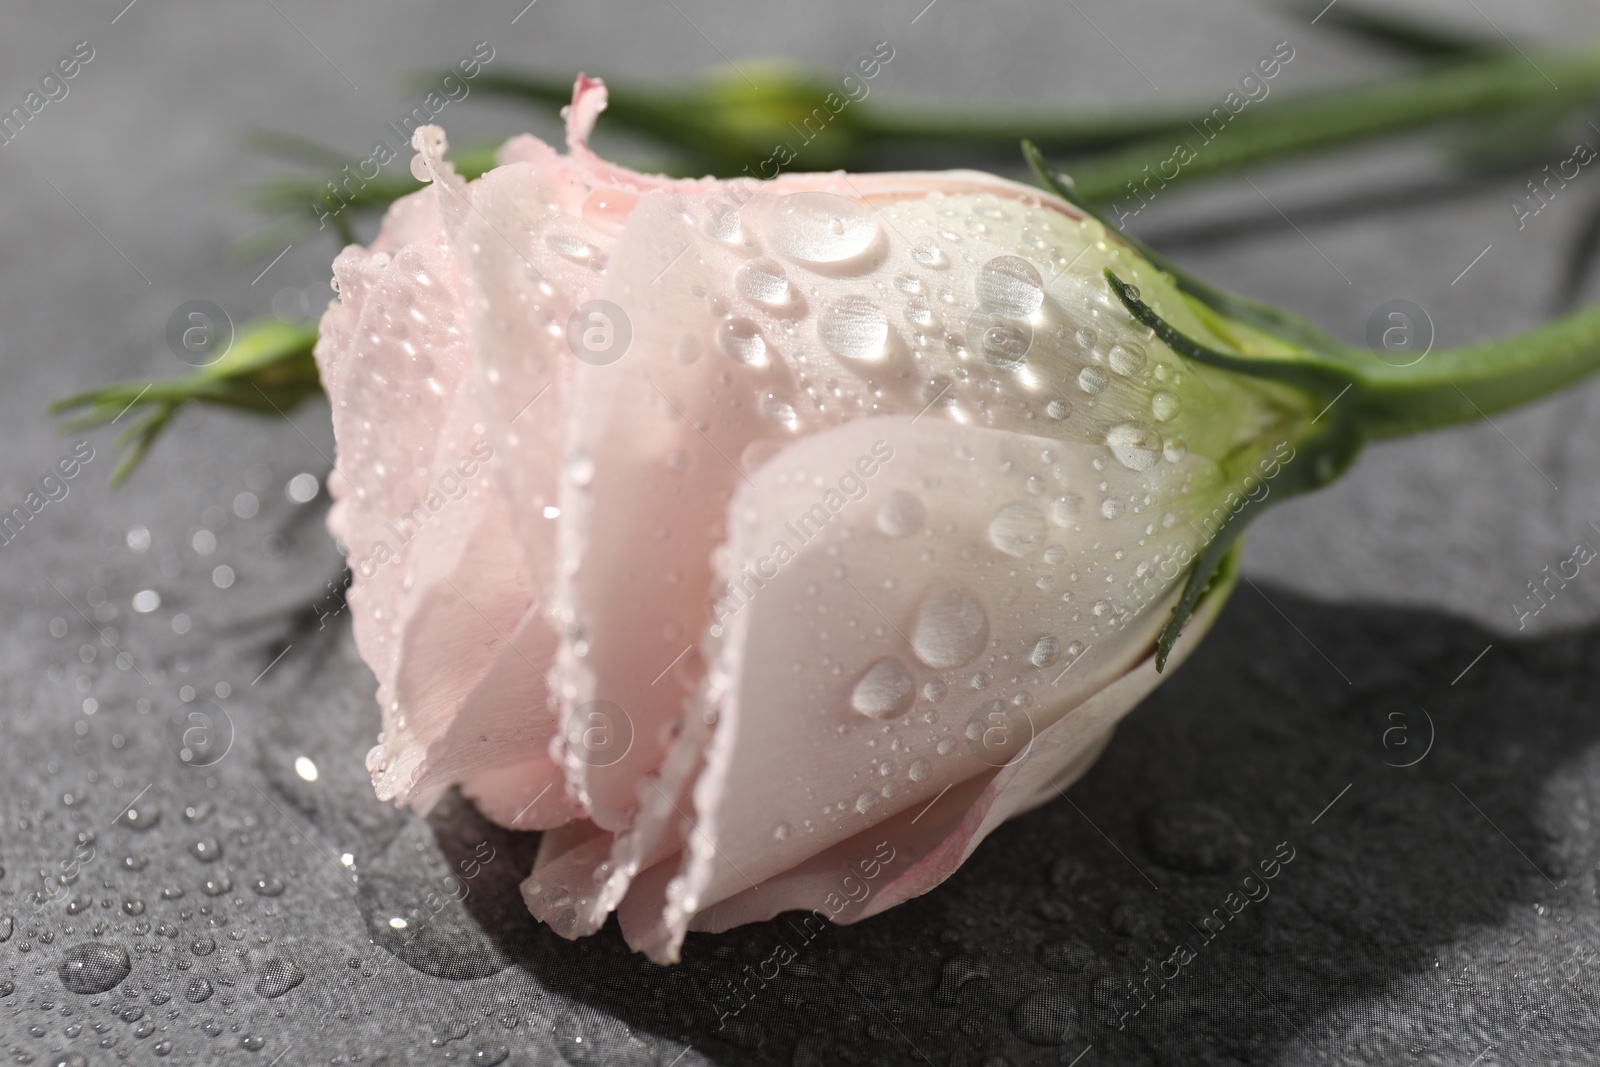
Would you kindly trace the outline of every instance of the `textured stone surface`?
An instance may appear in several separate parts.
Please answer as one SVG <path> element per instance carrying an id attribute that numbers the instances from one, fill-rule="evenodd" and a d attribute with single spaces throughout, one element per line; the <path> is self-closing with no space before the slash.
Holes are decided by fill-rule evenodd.
<path id="1" fill-rule="evenodd" d="M 689 941 L 683 966 L 664 970 L 626 952 L 613 928 L 573 945 L 526 921 L 514 893 L 535 839 L 495 830 L 453 801 L 426 822 L 374 802 L 361 761 L 379 717 L 330 588 L 340 562 L 321 527 L 324 500 L 296 505 L 283 489 L 296 472 L 325 473 L 331 444 L 325 409 L 282 420 L 191 414 L 120 493 L 108 492 L 109 435 L 68 491 L 0 552 L 0 700 L 0 1049 L 47 1063 L 238 1061 L 557 1064 L 1070 1063 L 1208 1063 L 1593 1063 L 1600 1044 L 1596 818 L 1600 781 L 1593 694 L 1600 582 L 1580 577 L 1515 642 L 1511 601 L 1600 516 L 1600 469 L 1592 385 L 1487 425 L 1373 449 L 1339 487 L 1272 512 L 1251 535 L 1244 583 L 1203 651 L 1131 719 L 1092 774 L 1060 800 L 1003 829 L 942 889 L 859 927 L 806 930 L 795 917 Z M 490 39 L 497 69 L 528 66 L 642 78 L 770 52 L 833 68 L 885 37 L 898 52 L 875 93 L 1022 101 L 1219 99 L 1256 58 L 1287 37 L 1298 49 L 1274 93 L 1387 69 L 1394 61 L 1254 3 L 1033 4 L 777 5 L 565 5 L 479 4 L 280 3 L 234 9 L 120 0 L 104 6 L 21 4 L 0 42 L 5 107 L 85 38 L 96 57 L 0 154 L 0 497 L 8 506 L 74 445 L 42 413 L 49 398 L 108 378 L 181 371 L 161 340 L 168 316 L 187 299 L 217 300 L 238 320 L 324 294 L 332 242 L 303 237 L 253 285 L 280 244 L 241 268 L 228 249 L 257 225 L 238 205 L 241 186 L 273 168 L 241 147 L 248 127 L 291 129 L 358 154 L 415 102 L 399 73 L 451 63 Z M 1598 195 L 1587 174 L 1519 233 L 1504 201 L 1531 175 L 1515 174 L 1443 195 L 1412 192 L 1433 173 L 1422 144 L 1374 149 L 1335 166 L 1307 163 L 1157 203 L 1132 226 L 1215 280 L 1298 309 L 1353 342 L 1382 302 L 1407 297 L 1428 309 L 1445 344 L 1522 327 L 1545 314 L 1571 232 Z M 1600 31 L 1590 4 L 1440 3 L 1433 10 L 1529 40 L 1574 39 Z M 551 133 L 554 120 L 471 98 L 440 115 L 456 144 L 515 128 Z M 86 942 L 128 952 L 128 979 L 98 995 L 63 986 L 61 965 Z M 1269 882 L 1243 880 L 1281 846 L 1294 855 Z M 795 956 L 766 982 L 781 943 Z M 1376 189 L 1380 205 L 1341 210 Z"/>

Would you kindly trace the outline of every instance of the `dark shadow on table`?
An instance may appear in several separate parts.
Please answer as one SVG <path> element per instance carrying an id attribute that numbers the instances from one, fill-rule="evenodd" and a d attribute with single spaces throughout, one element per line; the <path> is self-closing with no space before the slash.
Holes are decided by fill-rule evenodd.
<path id="1" fill-rule="evenodd" d="M 1511 939 L 1513 914 L 1536 905 L 1579 906 L 1591 860 L 1562 859 L 1540 814 L 1541 790 L 1554 772 L 1600 737 L 1592 699 L 1596 637 L 1593 629 L 1520 644 L 1493 637 L 1464 622 L 1427 612 L 1321 604 L 1280 590 L 1242 585 L 1202 651 L 1126 721 L 1109 751 L 1069 795 L 998 830 L 953 879 L 927 895 L 855 927 L 833 927 L 803 946 L 787 916 L 720 935 L 691 935 L 680 966 L 660 968 L 625 949 L 614 921 L 599 935 L 570 944 L 531 924 L 513 896 L 525 866 L 493 865 L 465 907 L 482 929 L 469 943 L 529 970 L 544 987 L 593 1006 L 590 1018 L 564 1017 L 555 1039 L 573 1064 L 668 1064 L 684 1043 L 721 1064 L 1068 1064 L 1093 1044 L 1091 1064 L 1318 1063 L 1370 1035 L 1375 1057 L 1407 1047 L 1464 1064 L 1482 1050 L 1482 1038 L 1459 1025 L 1463 999 L 1477 992 L 1476 1010 L 1527 1030 L 1517 993 L 1462 989 L 1440 947 L 1463 937 Z M 1545 1008 L 1543 1040 L 1563 1045 L 1562 1027 L 1576 1030 L 1575 1049 L 1595 1033 L 1593 999 L 1571 983 Z M 433 820 L 451 858 L 486 831 L 464 804 Z M 1259 901 L 1238 905 L 1250 867 L 1293 850 Z M 1416 1032 L 1410 1038 L 1383 1031 L 1372 1004 L 1399 997 Z M 783 940 L 800 952 L 770 983 L 746 981 Z M 495 838 L 525 856 L 529 834 Z M 1181 942 L 1194 954 L 1180 969 L 1169 963 Z"/>

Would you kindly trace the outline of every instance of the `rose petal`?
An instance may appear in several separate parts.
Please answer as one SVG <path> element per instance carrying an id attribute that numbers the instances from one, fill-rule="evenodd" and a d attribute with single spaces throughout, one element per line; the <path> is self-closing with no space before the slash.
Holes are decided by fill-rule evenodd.
<path id="1" fill-rule="evenodd" d="M 1091 767 L 1110 740 L 1118 721 L 1168 676 L 1156 673 L 1153 653 L 1122 677 L 1100 690 L 1039 734 L 1027 757 L 1007 766 L 991 778 L 962 781 L 921 812 L 908 810 L 751 889 L 737 894 L 696 915 L 689 928 L 715 933 L 744 923 L 762 921 L 789 910 L 819 910 L 834 923 L 849 924 L 866 919 L 938 886 L 961 866 L 981 842 L 1003 822 L 1057 798 Z M 1205 601 L 1174 648 L 1166 669 L 1170 673 L 1188 657 L 1214 621 L 1224 598 L 1220 596 Z"/>

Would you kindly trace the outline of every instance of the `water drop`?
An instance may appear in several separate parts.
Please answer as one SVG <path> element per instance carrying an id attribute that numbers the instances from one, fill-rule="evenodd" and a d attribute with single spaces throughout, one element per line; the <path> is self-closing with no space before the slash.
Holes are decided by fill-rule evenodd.
<path id="1" fill-rule="evenodd" d="M 916 654 L 927 665 L 939 670 L 961 667 L 975 659 L 987 647 L 989 631 L 988 616 L 980 602 L 961 585 L 947 580 L 939 580 L 929 587 L 924 596 L 912 628 L 911 643 Z"/>
<path id="2" fill-rule="evenodd" d="M 1163 422 L 1168 421 L 1176 415 L 1180 406 L 1178 399 L 1173 394 L 1163 391 L 1157 391 L 1151 398 L 1152 413 L 1157 421 Z"/>
<path id="3" fill-rule="evenodd" d="M 763 414 L 770 420 L 787 429 L 794 430 L 798 424 L 798 415 L 793 405 L 770 393 L 762 402 L 761 406 Z"/>
<path id="4" fill-rule="evenodd" d="M 1011 1008 L 1010 1021 L 1013 1031 L 1023 1041 L 1036 1046 L 1058 1046 L 1075 1039 L 1078 1033 L 1076 1009 L 1068 992 L 1049 985 L 1023 997 Z"/>
<path id="5" fill-rule="evenodd" d="M 931 326 L 935 318 L 926 296 L 916 296 L 907 302 L 903 314 L 907 321 L 914 326 L 925 327 Z"/>
<path id="6" fill-rule="evenodd" d="M 787 258 L 807 265 L 836 266 L 848 263 L 867 253 L 879 240 L 881 229 L 870 208 L 836 194 L 812 191 L 792 194 L 776 202 L 768 212 L 767 231 L 773 247 Z"/>
<path id="7" fill-rule="evenodd" d="M 87 995 L 103 993 L 113 988 L 125 979 L 131 971 L 131 962 L 127 951 L 121 947 L 98 942 L 84 942 L 66 949 L 58 967 L 58 975 L 64 987 L 71 992 Z"/>
<path id="8" fill-rule="evenodd" d="M 1039 638 L 1029 655 L 1029 660 L 1035 667 L 1046 667 L 1052 664 L 1057 660 L 1060 649 L 1060 642 L 1056 636 L 1047 634 Z"/>
<path id="9" fill-rule="evenodd" d="M 1004 316 L 994 312 L 980 310 L 969 322 L 967 330 L 968 345 L 988 364 L 999 369 L 1013 370 L 1025 362 L 1031 348 L 1033 333 L 1031 326 L 1025 321 Z"/>
<path id="10" fill-rule="evenodd" d="M 889 333 L 887 319 L 882 309 L 863 297 L 848 297 L 824 311 L 819 318 L 817 329 L 819 337 L 827 348 L 837 356 L 866 360 L 882 359 Z"/>
<path id="11" fill-rule="evenodd" d="M 704 232 L 713 239 L 732 244 L 740 243 L 742 236 L 742 226 L 740 217 L 737 211 L 732 209 L 714 210 L 703 223 Z"/>
<path id="12" fill-rule="evenodd" d="M 1039 962 L 1048 969 L 1067 974 L 1081 974 L 1088 970 L 1095 961 L 1096 955 L 1092 947 L 1082 941 L 1074 940 L 1051 942 L 1041 945 L 1038 951 Z"/>
<path id="13" fill-rule="evenodd" d="M 1139 822 L 1140 836 L 1147 852 L 1156 863 L 1169 869 L 1191 875 L 1220 875 L 1236 869 L 1246 862 L 1249 840 L 1230 816 L 1222 810 L 1202 802 L 1174 800 L 1159 803 L 1142 813 Z"/>
<path id="14" fill-rule="evenodd" d="M 852 708 L 860 714 L 877 719 L 888 718 L 905 710 L 912 701 L 915 689 L 915 679 L 909 667 L 897 657 L 884 657 L 868 667 L 853 688 L 850 699 Z"/>
<path id="15" fill-rule="evenodd" d="M 1063 399 L 1058 398 L 1049 402 L 1046 407 L 1046 413 L 1049 418 L 1060 421 L 1068 418 L 1072 413 L 1073 409 L 1071 403 Z"/>
<path id="16" fill-rule="evenodd" d="M 1116 459 L 1127 468 L 1137 471 L 1149 471 L 1162 457 L 1163 443 L 1160 435 L 1152 429 L 1132 422 L 1118 423 L 1107 431 L 1106 442 Z"/>
<path id="17" fill-rule="evenodd" d="M 116 819 L 114 824 L 131 830 L 142 831 L 150 829 L 159 823 L 162 812 L 160 805 L 152 801 L 137 803 L 129 807 Z"/>
<path id="18" fill-rule="evenodd" d="M 193 977 L 187 984 L 183 994 L 186 1000 L 191 1003 L 201 1003 L 209 999 L 214 993 L 213 987 L 209 980 L 201 976 Z"/>
<path id="19" fill-rule="evenodd" d="M 988 531 L 990 539 L 995 547 L 1009 555 L 1020 558 L 1032 555 L 1042 547 L 1047 533 L 1047 525 L 1045 519 L 1033 505 L 1022 501 L 1016 501 L 1003 506 L 992 519 Z"/>
<path id="20" fill-rule="evenodd" d="M 908 766 L 908 776 L 912 782 L 921 782 L 927 779 L 931 773 L 932 765 L 926 757 L 918 757 Z"/>
<path id="21" fill-rule="evenodd" d="M 1079 494 L 1070 491 L 1060 495 L 1052 501 L 1050 508 L 1050 517 L 1052 522 L 1061 527 L 1069 527 L 1077 522 L 1081 512 L 1082 504 L 1082 499 Z"/>
<path id="22" fill-rule="evenodd" d="M 266 998 L 275 998 L 283 995 L 299 985 L 305 978 L 304 972 L 291 961 L 277 956 L 264 964 L 255 988 L 258 994 Z"/>
<path id="23" fill-rule="evenodd" d="M 1147 360 L 1144 350 L 1136 344 L 1128 343 L 1118 343 L 1111 348 L 1107 354 L 1107 361 L 1114 372 L 1126 377 L 1135 377 L 1142 373 L 1146 366 Z"/>
<path id="24" fill-rule="evenodd" d="M 1016 256 L 1006 255 L 989 260 L 980 270 L 976 282 L 976 290 L 980 306 L 987 310 L 1012 318 L 1020 319 L 1029 317 L 1042 306 L 1044 295 L 1041 277 L 1037 269 L 1026 260 Z"/>
<path id="25" fill-rule="evenodd" d="M 546 239 L 547 246 L 559 255 L 581 265 L 590 265 L 595 255 L 594 249 L 586 242 L 575 236 L 567 234 L 551 234 Z"/>
<path id="26" fill-rule="evenodd" d="M 735 273 L 735 286 L 744 297 L 752 302 L 770 307 L 781 307 L 789 302 L 791 293 L 790 283 L 782 267 L 770 260 L 760 259 L 744 264 Z"/>
<path id="27" fill-rule="evenodd" d="M 926 509 L 919 497 L 906 490 L 895 490 L 878 510 L 876 517 L 876 525 L 881 532 L 891 537 L 905 537 L 922 530 L 926 522 Z"/>
<path id="28" fill-rule="evenodd" d="M 767 363 L 767 346 L 765 338 L 755 323 L 743 318 L 734 318 L 722 322 L 716 329 L 717 342 L 722 351 L 737 362 L 756 367 L 764 367 Z"/>

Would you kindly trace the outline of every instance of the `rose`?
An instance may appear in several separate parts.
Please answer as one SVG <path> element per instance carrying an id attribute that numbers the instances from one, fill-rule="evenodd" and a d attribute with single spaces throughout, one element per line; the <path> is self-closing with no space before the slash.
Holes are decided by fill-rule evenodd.
<path id="1" fill-rule="evenodd" d="M 569 110 L 567 155 L 526 136 L 506 144 L 499 167 L 468 185 L 449 168 L 438 128 L 418 130 L 413 171 L 433 186 L 393 205 L 373 245 L 342 252 L 316 352 L 339 443 L 330 527 L 354 559 L 385 561 L 356 572 L 350 598 L 360 650 L 378 677 L 384 732 L 368 759 L 379 796 L 424 810 L 455 785 L 502 825 L 547 830 L 524 894 L 531 911 L 567 937 L 592 932 L 616 909 L 630 945 L 672 960 L 687 929 L 717 930 L 798 907 L 854 922 L 938 885 L 1000 821 L 1047 800 L 1089 766 L 1122 716 L 1157 683 L 1156 639 L 1212 578 L 1246 489 L 1308 433 L 1322 396 L 1209 366 L 1175 350 L 1149 322 L 1227 352 L 1275 355 L 1283 347 L 1258 329 L 1211 314 L 1102 224 L 1056 196 L 980 173 L 787 175 L 773 182 L 668 181 L 604 163 L 585 144 L 606 95 L 600 82 L 580 78 Z M 448 508 L 428 503 L 442 477 L 485 436 L 494 456 Z M 893 854 L 868 897 L 840 896 L 839 878 L 884 841 Z M 1228 585 L 1225 568 L 1175 653 L 1181 659 L 1211 619 Z M 388 531 L 420 505 L 432 516 L 402 545 Z"/>

